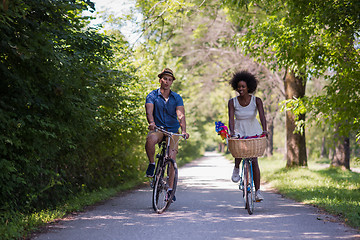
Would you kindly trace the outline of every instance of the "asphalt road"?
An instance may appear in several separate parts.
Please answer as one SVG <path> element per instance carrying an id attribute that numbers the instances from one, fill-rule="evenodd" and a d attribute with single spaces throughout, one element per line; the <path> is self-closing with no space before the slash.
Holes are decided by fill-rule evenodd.
<path id="1" fill-rule="evenodd" d="M 231 182 L 232 164 L 218 153 L 207 153 L 205 156 L 179 169 L 179 185 L 176 193 L 177 201 L 171 205 L 167 212 L 160 214 L 154 213 L 151 202 L 152 192 L 150 186 L 138 189 L 111 199 L 91 209 L 50 225 L 45 232 L 32 238 L 38 240 L 53 239 L 65 240 L 122 239 L 126 240 L 147 239 L 165 240 L 174 239 L 217 239 L 292 239 L 360 239 L 360 232 L 341 224 L 333 217 L 325 214 L 313 207 L 289 200 L 276 193 L 268 185 L 262 185 L 262 190 L 265 201 L 261 203 L 256 203 L 253 215 L 249 215 L 244 208 L 242 197 L 237 185 Z"/>

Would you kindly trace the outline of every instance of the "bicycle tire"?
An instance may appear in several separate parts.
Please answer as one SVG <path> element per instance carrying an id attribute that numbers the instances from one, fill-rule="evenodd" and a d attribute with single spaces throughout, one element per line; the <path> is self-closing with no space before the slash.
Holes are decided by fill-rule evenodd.
<path id="1" fill-rule="evenodd" d="M 170 197 L 170 199 L 174 199 L 172 198 L 176 195 L 175 194 L 177 188 L 178 176 L 178 171 L 176 161 L 172 159 L 167 160 L 170 161 L 173 166 L 174 166 L 174 175 L 173 188 L 172 193 Z M 169 205 L 173 202 L 171 201 L 170 201 Z"/>
<path id="2" fill-rule="evenodd" d="M 253 181 L 251 171 L 251 167 L 249 162 L 250 161 L 246 159 L 244 163 L 244 191 L 245 207 L 250 215 L 252 215 L 254 210 L 254 203 L 253 199 L 254 195 L 253 186 Z"/>
<path id="3" fill-rule="evenodd" d="M 175 172 L 174 177 L 173 190 L 171 195 L 169 199 L 173 199 L 176 189 L 178 174 L 178 170 L 175 161 L 171 159 L 167 159 L 164 164 L 159 170 L 158 174 L 154 177 L 156 178 L 154 187 L 153 192 L 153 208 L 155 212 L 159 213 L 159 214 L 164 212 L 170 205 L 172 201 L 166 201 L 166 197 L 168 186 L 169 188 L 168 181 L 168 174 L 170 166 L 173 165 L 174 167 Z"/>

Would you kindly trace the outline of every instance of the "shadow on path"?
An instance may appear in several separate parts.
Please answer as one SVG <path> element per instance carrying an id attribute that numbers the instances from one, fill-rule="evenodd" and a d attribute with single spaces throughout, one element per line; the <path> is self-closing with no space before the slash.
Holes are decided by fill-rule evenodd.
<path id="1" fill-rule="evenodd" d="M 158 240 L 181 239 L 273 239 L 360 239 L 359 232 L 334 221 L 331 217 L 321 213 L 315 208 L 282 198 L 279 194 L 273 193 L 267 185 L 262 186 L 265 202 L 255 204 L 255 210 L 253 215 L 249 215 L 244 208 L 242 193 L 238 190 L 238 186 L 230 181 L 233 164 L 218 153 L 207 153 L 205 156 L 179 169 L 179 180 L 178 189 L 176 193 L 177 201 L 171 205 L 167 212 L 159 215 L 153 212 L 151 200 L 153 190 L 149 187 L 140 189 L 110 200 L 92 210 L 53 225 L 49 229 L 48 233 L 42 234 L 34 238 L 38 240 L 49 239 L 72 239 L 76 240 L 107 239 L 154 239 Z"/>

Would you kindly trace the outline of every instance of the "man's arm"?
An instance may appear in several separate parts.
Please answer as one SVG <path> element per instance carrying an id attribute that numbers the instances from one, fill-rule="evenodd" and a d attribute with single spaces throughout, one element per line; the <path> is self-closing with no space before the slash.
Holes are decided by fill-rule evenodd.
<path id="1" fill-rule="evenodd" d="M 153 114 L 154 108 L 154 104 L 150 103 L 146 103 L 145 105 L 147 121 L 148 121 L 149 125 L 148 129 L 150 130 L 154 130 L 156 125 L 155 124 Z"/>
<path id="2" fill-rule="evenodd" d="M 185 134 L 186 135 L 186 139 L 189 138 L 189 134 L 186 131 L 186 125 L 185 110 L 184 106 L 177 106 L 176 109 L 176 113 L 179 120 L 180 125 L 182 134 Z"/>

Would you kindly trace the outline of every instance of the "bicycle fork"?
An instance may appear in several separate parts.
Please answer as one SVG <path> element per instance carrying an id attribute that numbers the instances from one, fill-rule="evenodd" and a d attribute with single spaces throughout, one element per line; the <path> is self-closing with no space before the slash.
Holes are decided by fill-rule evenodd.
<path id="1" fill-rule="evenodd" d="M 244 162 L 242 165 L 242 174 L 240 176 L 239 190 L 243 191 L 244 189 L 244 178 L 243 180 L 242 176 L 245 176 L 244 171 Z M 249 162 L 250 168 L 251 179 L 250 179 L 246 182 L 253 181 L 253 174 L 252 164 L 253 163 Z M 248 183 L 247 190 L 247 192 L 251 192 L 253 190 L 252 188 L 253 182 L 252 183 Z"/>

